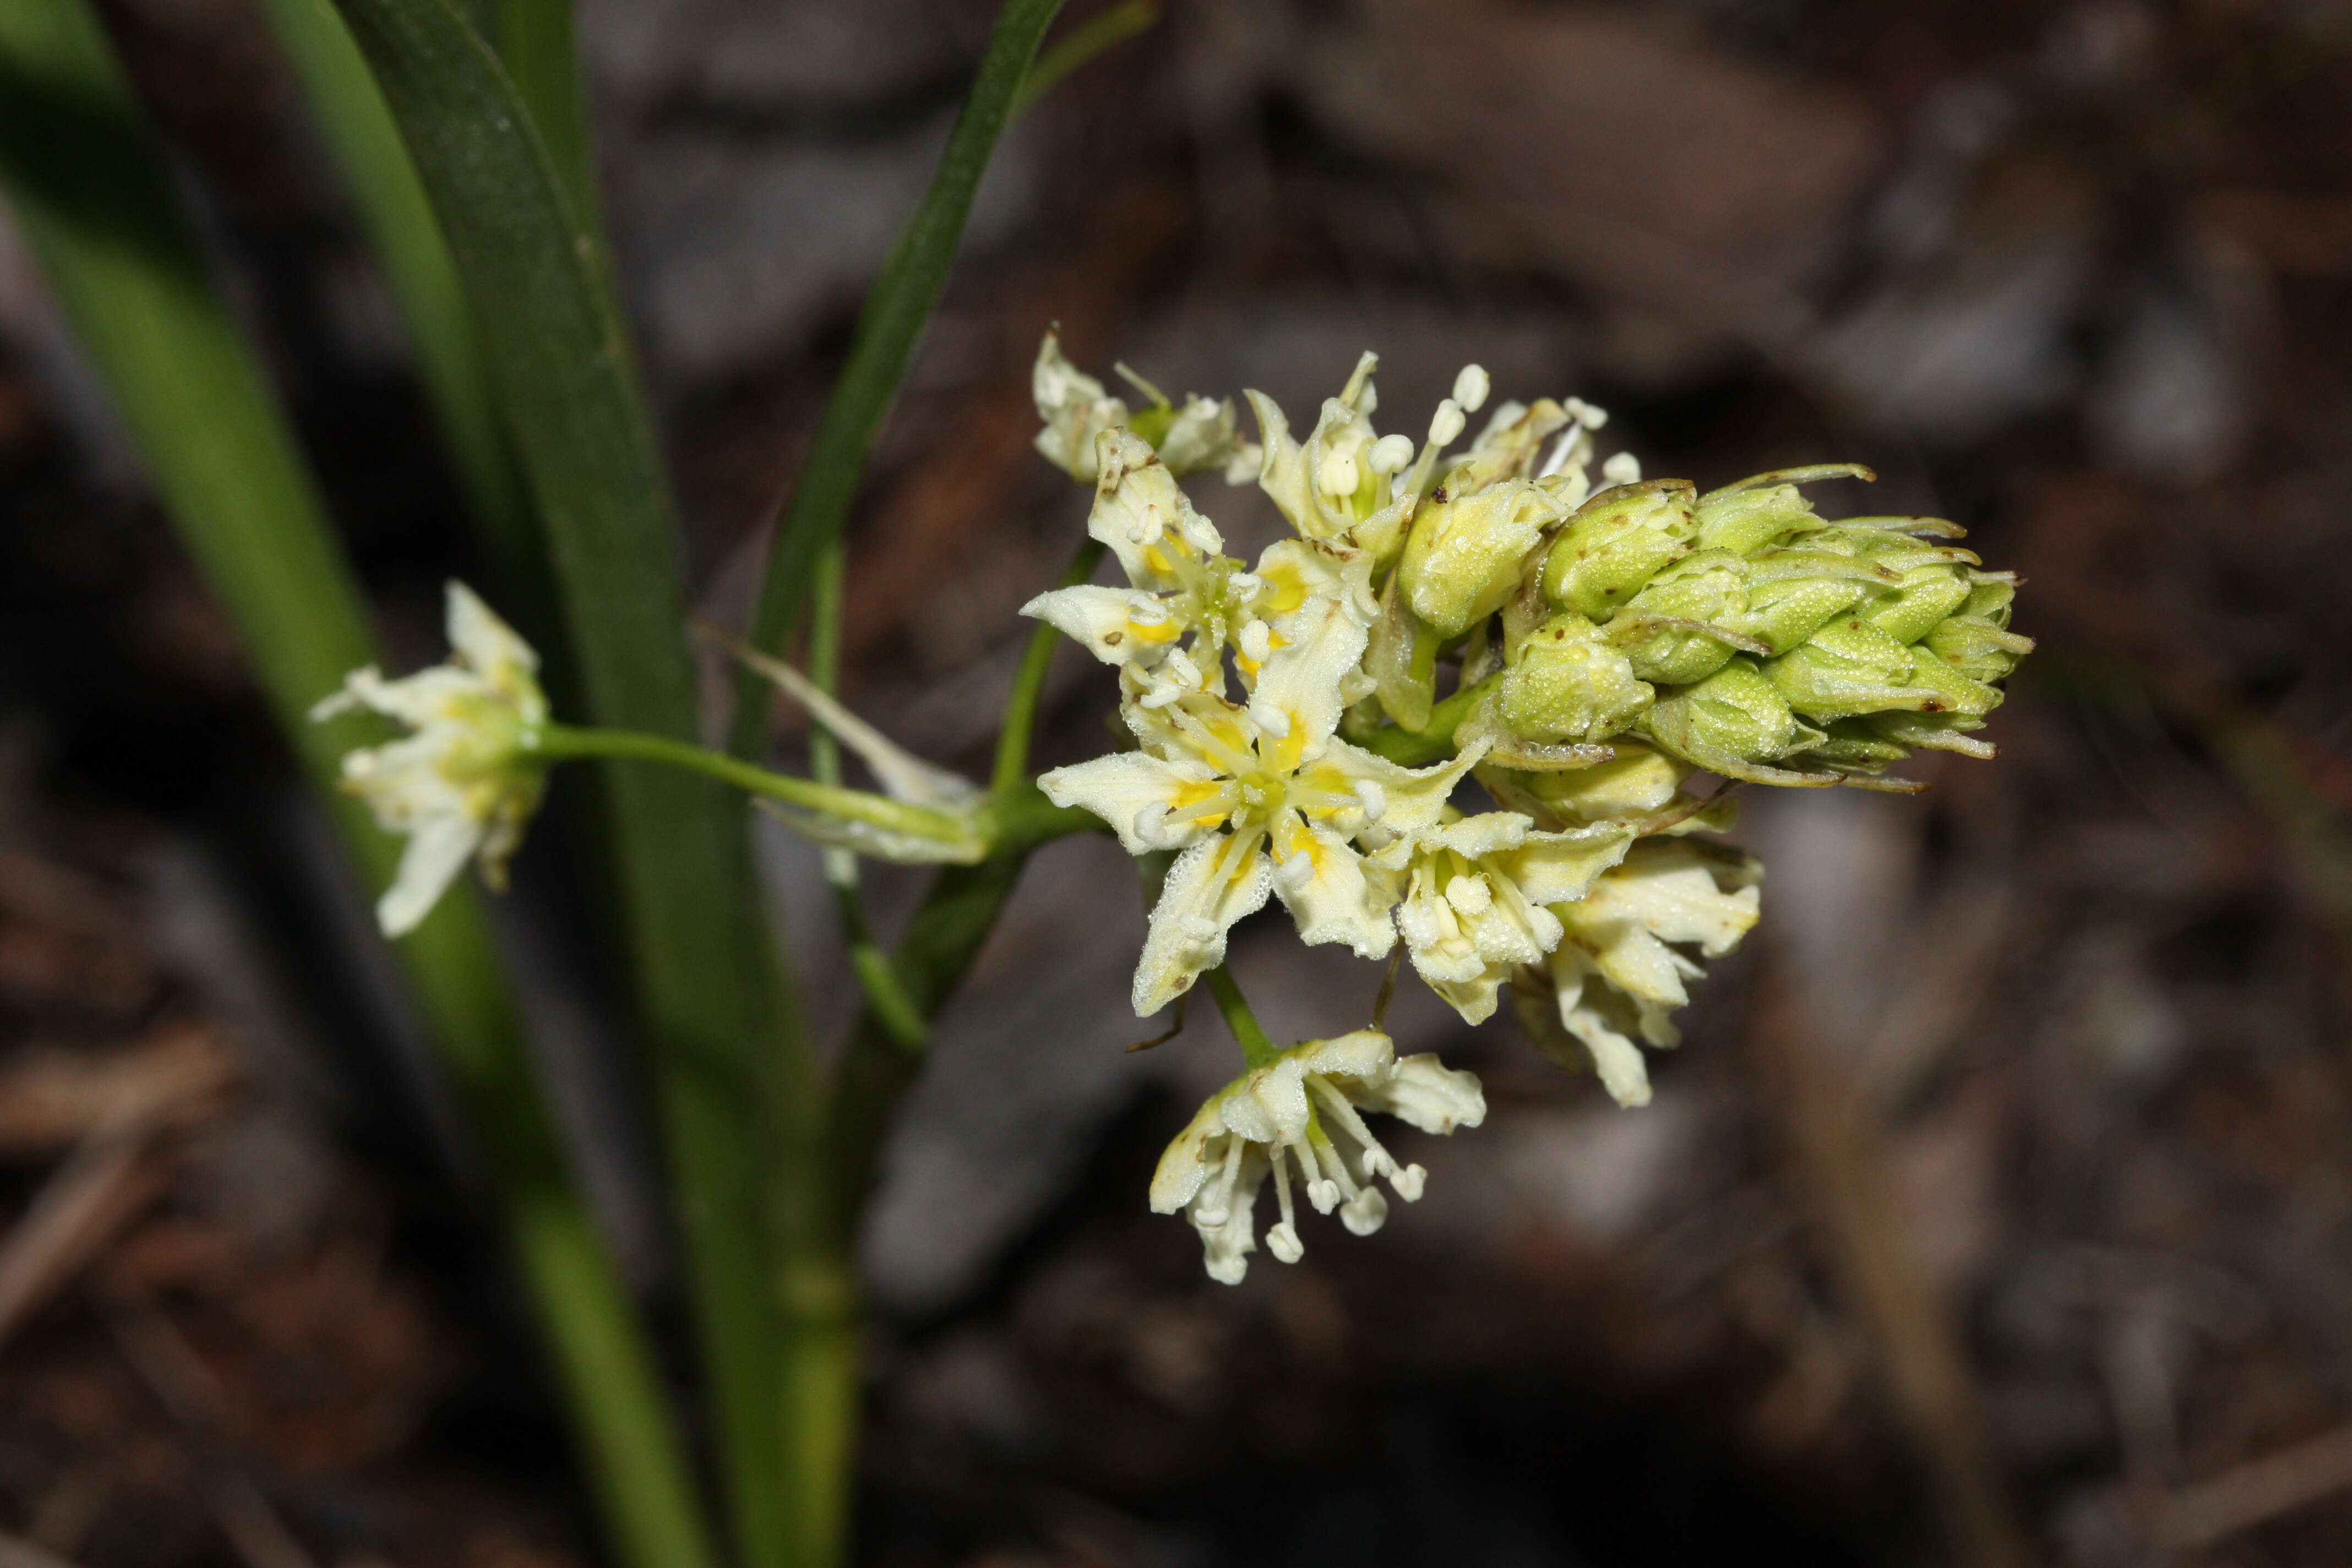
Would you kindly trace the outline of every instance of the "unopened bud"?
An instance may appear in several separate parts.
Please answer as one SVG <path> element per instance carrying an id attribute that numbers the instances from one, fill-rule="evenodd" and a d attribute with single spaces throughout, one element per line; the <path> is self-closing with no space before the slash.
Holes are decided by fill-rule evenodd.
<path id="1" fill-rule="evenodd" d="M 1820 722 L 1889 710 L 1920 710 L 1937 700 L 1936 692 L 1911 683 L 1915 660 L 1909 648 L 1857 615 L 1849 615 L 1830 622 L 1804 644 L 1765 665 L 1765 674 L 1792 709 Z"/>
<path id="2" fill-rule="evenodd" d="M 1553 617 L 1527 639 L 1503 679 L 1498 699 L 1500 719 L 1517 736 L 1534 742 L 1598 742 L 1622 731 L 1650 705 L 1654 689 L 1635 677 L 1624 655 L 1598 638 L 1590 621 L 1571 614 Z"/>
<path id="3" fill-rule="evenodd" d="M 1666 565 L 1692 552 L 1693 488 L 1684 480 L 1660 480 L 1610 489 L 1586 502 L 1571 518 L 1551 548 L 1543 574 L 1543 592 L 1555 605 L 1602 621 L 1624 605 Z"/>
<path id="4" fill-rule="evenodd" d="M 1453 637 L 1502 606 L 1520 584 L 1526 560 L 1559 510 L 1540 487 L 1513 479 L 1461 499 L 1449 499 L 1441 488 L 1416 514 L 1399 570 L 1406 601 L 1418 618 L 1443 637 Z"/>
<path id="5" fill-rule="evenodd" d="M 1751 658 L 1740 655 L 1703 681 L 1657 702 L 1649 716 L 1647 731 L 1662 748 L 1699 766 L 1737 778 L 1751 777 L 1763 766 L 1782 757 L 1816 733 L 1801 725 L 1785 700 Z"/>
<path id="6" fill-rule="evenodd" d="M 1693 770 L 1690 765 L 1621 735 L 1609 741 L 1617 754 L 1612 760 L 1579 769 L 1512 774 L 1512 784 L 1563 819 L 1572 822 L 1628 821 L 1665 808 Z"/>

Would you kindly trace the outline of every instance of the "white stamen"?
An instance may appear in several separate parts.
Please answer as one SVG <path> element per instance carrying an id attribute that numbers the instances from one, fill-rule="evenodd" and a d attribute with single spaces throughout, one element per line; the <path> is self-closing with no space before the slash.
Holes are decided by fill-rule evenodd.
<path id="1" fill-rule="evenodd" d="M 1343 450 L 1335 449 L 1327 452 L 1318 466 L 1318 479 L 1321 487 L 1327 493 L 1336 497 L 1353 496 L 1359 482 L 1358 466 L 1352 454 Z"/>
<path id="2" fill-rule="evenodd" d="M 1424 1168 L 1415 1163 L 1397 1172 L 1390 1178 L 1391 1187 L 1405 1202 L 1417 1202 L 1423 1196 L 1426 1175 Z"/>
<path id="3" fill-rule="evenodd" d="M 1387 1201 L 1378 1190 L 1368 1185 L 1340 1208 L 1340 1218 L 1350 1233 L 1360 1237 L 1374 1234 L 1383 1226 L 1389 1211 Z"/>
<path id="4" fill-rule="evenodd" d="M 1237 645 L 1244 657 L 1254 664 L 1264 664 L 1272 654 L 1271 631 L 1263 621 L 1254 619 L 1244 626 L 1236 638 Z"/>
<path id="5" fill-rule="evenodd" d="M 1490 391 L 1490 378 L 1482 366 L 1474 363 L 1464 366 L 1454 384 L 1454 400 L 1465 412 L 1476 412 L 1486 402 Z"/>
<path id="6" fill-rule="evenodd" d="M 1558 439 L 1537 470 L 1536 478 L 1549 478 L 1565 471 L 1572 462 L 1579 460 L 1580 444 L 1588 441 L 1587 433 L 1581 426 L 1571 425 Z"/>
<path id="7" fill-rule="evenodd" d="M 1383 787 L 1376 780 L 1363 779 L 1356 782 L 1353 792 L 1362 807 L 1368 822 L 1378 822 L 1387 815 L 1389 802 Z"/>
<path id="8" fill-rule="evenodd" d="M 1277 1260 L 1286 1264 L 1297 1264 L 1303 1256 L 1303 1246 L 1291 1222 L 1285 1220 L 1271 1227 L 1266 1234 L 1266 1250 Z"/>
<path id="9" fill-rule="evenodd" d="M 1642 476 L 1642 468 L 1639 459 L 1628 452 L 1619 452 L 1604 461 L 1601 467 L 1602 477 L 1612 485 L 1626 485 L 1639 482 Z"/>
<path id="10" fill-rule="evenodd" d="M 1314 881 L 1315 868 L 1310 857 L 1303 849 L 1278 862 L 1275 868 L 1275 875 L 1284 889 L 1294 893 Z"/>
<path id="11" fill-rule="evenodd" d="M 1129 614 L 1129 623 L 1139 627 L 1159 626 L 1172 618 L 1171 613 L 1160 600 L 1150 597 L 1139 597 L 1131 603 Z"/>
<path id="12" fill-rule="evenodd" d="M 1445 900 L 1452 907 L 1465 916 L 1474 917 L 1485 913 L 1491 908 L 1493 900 L 1492 889 L 1483 875 L 1458 875 L 1450 880 L 1445 889 Z"/>
<path id="13" fill-rule="evenodd" d="M 1167 828 L 1171 809 L 1166 802 L 1151 802 L 1139 808 L 1135 815 L 1131 826 L 1132 835 L 1138 841 L 1155 847 L 1165 847 Z"/>
<path id="14" fill-rule="evenodd" d="M 1226 1152 L 1220 1168 L 1206 1185 L 1193 1205 L 1192 1217 L 1197 1225 L 1211 1227 L 1222 1226 L 1230 1217 L 1230 1207 L 1245 1142 L 1238 1137 L 1227 1137 Z"/>
<path id="15" fill-rule="evenodd" d="M 1409 438 L 1400 434 L 1390 434 L 1374 443 L 1368 457 L 1367 465 L 1374 474 L 1387 476 L 1401 472 L 1411 464 L 1414 454 L 1413 445 Z"/>
<path id="16" fill-rule="evenodd" d="M 1436 447 L 1443 447 L 1459 437 L 1467 423 L 1459 404 L 1450 398 L 1440 401 L 1429 426 L 1429 440 Z"/>
<path id="17" fill-rule="evenodd" d="M 1280 1219 L 1269 1232 L 1269 1249 L 1282 1261 L 1295 1263 L 1303 1253 L 1303 1247 L 1298 1241 L 1295 1223 L 1296 1216 L 1287 1169 L 1286 1149 L 1277 1143 L 1270 1149 L 1272 1169 L 1276 1183 Z M 1288 1256 L 1285 1256 L 1284 1247 L 1276 1243 L 1276 1236 L 1287 1237 Z"/>
<path id="18" fill-rule="evenodd" d="M 1281 708 L 1270 703 L 1253 703 L 1247 710 L 1248 716 L 1270 740 L 1280 741 L 1287 736 L 1291 729 L 1291 719 Z"/>
<path id="19" fill-rule="evenodd" d="M 1587 430 L 1598 430 L 1607 424 L 1610 416 L 1607 411 L 1585 402 L 1580 398 L 1571 396 L 1563 403 L 1564 411 Z"/>
<path id="20" fill-rule="evenodd" d="M 1246 572 L 1235 572 L 1227 580 L 1234 594 L 1245 599 L 1255 597 L 1264 586 L 1263 579 L 1255 574 Z"/>

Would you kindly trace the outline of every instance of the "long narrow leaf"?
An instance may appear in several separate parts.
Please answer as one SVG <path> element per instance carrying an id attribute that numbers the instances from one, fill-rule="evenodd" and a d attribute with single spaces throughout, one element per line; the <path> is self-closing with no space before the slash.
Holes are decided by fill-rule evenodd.
<path id="1" fill-rule="evenodd" d="M 267 0 L 268 14 L 345 183 L 370 244 L 401 309 L 427 402 L 502 577 L 509 586 L 535 581 L 538 542 L 528 490 L 509 447 L 477 334 L 457 272 L 415 171 L 362 58 L 329 0 Z"/>
<path id="2" fill-rule="evenodd" d="M 338 0 L 415 158 L 473 302 L 508 422 L 544 519 L 589 713 L 599 723 L 687 740 L 694 736 L 695 704 L 667 483 L 623 322 L 593 235 L 572 207 L 524 105 L 495 55 L 447 0 Z M 753 884 L 742 803 L 717 783 L 642 763 L 613 763 L 609 774 L 614 855 L 633 972 L 656 1079 L 740 1550 L 753 1568 L 781 1560 L 776 1476 L 782 1443 L 773 1399 L 773 1293 L 763 1232 L 761 1162 L 773 1138 L 778 1075 L 789 1079 L 803 1059 Z"/>
<path id="3" fill-rule="evenodd" d="M 580 70 L 572 0 L 492 0 L 495 30 L 490 39 L 537 131 L 580 229 L 601 237 L 603 227 L 598 177 L 584 88 Z"/>
<path id="4" fill-rule="evenodd" d="M 982 176 L 1042 38 L 1063 0 L 1007 0 L 995 23 L 978 74 L 929 187 L 896 244 L 864 307 L 845 364 L 778 529 L 752 618 L 749 640 L 762 650 L 781 652 L 807 601 L 821 554 L 840 535 L 871 446 L 893 404 L 920 336 L 939 301 Z M 767 692 L 748 675 L 740 685 L 730 743 L 739 754 L 751 755 L 764 742 Z"/>
<path id="5" fill-rule="evenodd" d="M 314 727 L 306 710 L 352 668 L 375 658 L 357 589 L 333 541 L 283 417 L 211 280 L 105 37 L 82 0 L 0 5 L 0 174 L 36 255 L 110 393 L 192 553 L 235 622 L 270 701 L 360 862 L 376 879 L 390 876 L 398 850 L 333 784 L 341 752 L 365 736 L 357 720 Z M 489 1150 L 529 1283 L 551 1332 L 556 1363 L 576 1411 L 615 1540 L 642 1568 L 704 1568 L 709 1559 L 685 1463 L 644 1332 L 565 1172 L 534 1085 L 478 901 L 460 889 L 401 948 L 404 967 Z"/>

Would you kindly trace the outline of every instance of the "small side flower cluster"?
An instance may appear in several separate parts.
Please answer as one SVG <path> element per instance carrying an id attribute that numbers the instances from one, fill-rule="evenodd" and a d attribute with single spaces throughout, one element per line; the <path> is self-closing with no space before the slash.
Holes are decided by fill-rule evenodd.
<path id="1" fill-rule="evenodd" d="M 470 858 L 493 888 L 503 886 L 506 868 L 544 790 L 544 763 L 536 754 L 549 721 L 548 704 L 538 681 L 535 651 L 465 585 L 453 582 L 446 588 L 446 633 L 453 650 L 449 662 L 389 680 L 373 665 L 350 673 L 342 689 L 313 706 L 314 721 L 360 710 L 388 716 L 413 731 L 399 740 L 347 752 L 341 762 L 343 786 L 364 800 L 384 830 L 407 837 L 397 876 L 377 903 L 378 922 L 387 936 L 403 936 L 421 922 Z"/>
<path id="2" fill-rule="evenodd" d="M 1131 417 L 1047 337 L 1035 373 L 1043 452 L 1096 489 L 1088 532 L 1117 558 L 1125 584 L 1062 588 L 1024 606 L 1118 670 L 1128 748 L 1041 776 L 1047 796 L 1101 816 L 1130 854 L 1169 858 L 1132 985 L 1138 1015 L 1160 1011 L 1222 962 L 1233 924 L 1279 898 L 1305 940 L 1384 960 L 1400 943 L 1422 979 L 1472 1025 L 1491 1017 L 1507 986 L 1524 1028 L 1555 1060 L 1592 1068 L 1621 1104 L 1650 1097 L 1642 1047 L 1670 1047 L 1689 985 L 1758 921 L 1760 866 L 1742 853 L 1691 836 L 1729 826 L 1733 784 L 1919 787 L 1883 774 L 1915 747 L 1992 754 L 1976 735 L 2028 641 L 2007 629 L 2014 578 L 1983 569 L 1940 519 L 1818 517 L 1799 486 L 1869 473 L 1843 464 L 1761 475 L 1703 495 L 1620 452 L 1595 463 L 1606 413 L 1575 398 L 1499 405 L 1467 447 L 1450 452 L 1490 395 L 1485 371 L 1465 367 L 1420 440 L 1376 430 L 1375 357 L 1368 353 L 1302 440 L 1264 394 L 1244 394 L 1261 430 L 1255 449 L 1234 435 L 1230 405 L 1197 398 Z M 1285 1262 L 1299 1256 L 1288 1173 L 1294 1166 L 1311 1205 L 1367 1233 L 1387 1212 L 1373 1178 L 1411 1199 L 1423 1180 L 1373 1140 L 1359 1112 L 1377 1109 L 1429 1131 L 1478 1124 L 1476 1081 L 1361 1030 L 1259 1060 L 1203 1109 L 1160 1164 L 1153 1206 L 1190 1214 L 1215 1279 L 1237 1281 L 1255 1244 L 1250 1205 L 1269 1173 L 1282 1214 L 1266 1244 Z M 1177 484 L 1183 471 L 1236 468 L 1254 455 L 1258 482 L 1296 531 L 1245 563 Z M 1726 787 L 1696 794 L 1702 770 Z"/>

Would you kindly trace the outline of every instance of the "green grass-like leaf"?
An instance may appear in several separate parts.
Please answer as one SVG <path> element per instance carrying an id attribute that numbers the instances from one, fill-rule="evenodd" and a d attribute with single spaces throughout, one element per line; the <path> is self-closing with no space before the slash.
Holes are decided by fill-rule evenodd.
<path id="1" fill-rule="evenodd" d="M 272 707 L 362 867 L 379 883 L 391 876 L 399 850 L 334 784 L 341 752 L 372 736 L 362 720 L 311 725 L 306 710 L 350 669 L 377 658 L 358 590 L 333 539 L 284 417 L 212 281 L 105 35 L 82 0 L 0 5 L 0 172 L 23 229 L 208 584 L 228 610 Z M 615 1540 L 640 1568 L 705 1568 L 709 1560 L 686 1463 L 641 1324 L 573 1187 L 539 1098 L 478 899 L 458 887 L 399 949 L 423 1009 L 491 1155 L 527 1281 L 545 1321 Z"/>
<path id="2" fill-rule="evenodd" d="M 997 16 L 978 75 L 924 198 L 894 246 L 860 315 L 849 354 L 778 529 L 751 623 L 749 641 L 762 650 L 780 653 L 809 600 L 820 558 L 841 532 L 872 445 L 893 404 L 923 330 L 936 309 L 980 184 L 1046 29 L 1063 0 L 1008 0 Z M 730 749 L 750 756 L 765 742 L 768 689 L 748 674 L 740 684 Z"/>
<path id="3" fill-rule="evenodd" d="M 572 205 L 524 104 L 493 51 L 446 0 L 338 0 L 414 157 L 471 299 L 504 413 L 547 531 L 589 718 L 602 725 L 691 741 L 696 708 L 667 477 L 597 238 Z M 614 855 L 631 965 L 662 1104 L 675 1199 L 690 1261 L 702 1347 L 740 1552 L 753 1568 L 782 1560 L 781 1516 L 773 1494 L 782 1449 L 772 1342 L 774 1317 L 761 1166 L 782 1127 L 777 1102 L 803 1058 L 754 886 L 742 801 L 716 782 L 641 763 L 608 765 Z"/>

